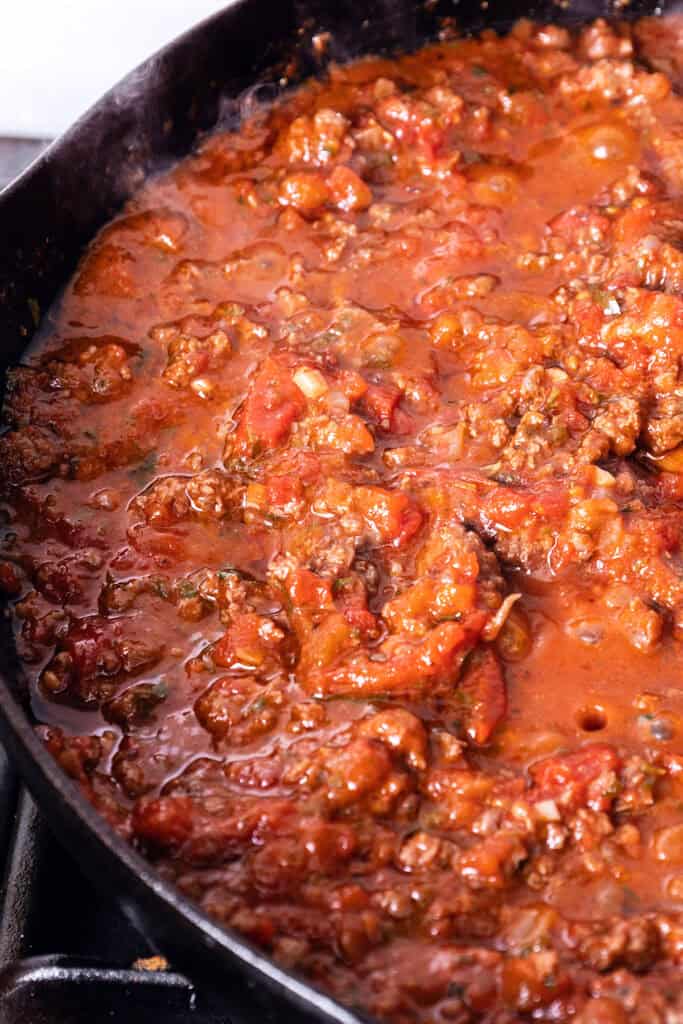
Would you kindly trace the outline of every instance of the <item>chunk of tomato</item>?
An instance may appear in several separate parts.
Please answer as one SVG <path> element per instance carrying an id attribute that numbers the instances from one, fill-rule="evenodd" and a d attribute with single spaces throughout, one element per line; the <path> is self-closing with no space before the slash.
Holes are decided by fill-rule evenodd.
<path id="1" fill-rule="evenodd" d="M 618 790 L 618 773 L 621 762 L 616 750 L 609 744 L 590 744 L 568 754 L 542 760 L 531 767 L 530 773 L 535 786 L 537 799 L 553 799 L 562 806 L 574 810 L 582 806 L 588 806 L 595 810 L 605 811 L 609 808 Z"/>
<path id="2" fill-rule="evenodd" d="M 268 359 L 253 381 L 243 409 L 236 437 L 235 450 L 238 455 L 253 457 L 268 449 L 283 443 L 289 436 L 292 425 L 302 414 L 305 408 L 305 399 L 289 373 L 274 360 Z"/>
<path id="3" fill-rule="evenodd" d="M 458 693 L 462 697 L 465 708 L 465 733 L 471 741 L 478 745 L 484 745 L 489 741 L 494 730 L 505 715 L 507 707 L 505 680 L 498 659 L 491 649 L 474 652 L 471 660 L 459 685 Z"/>

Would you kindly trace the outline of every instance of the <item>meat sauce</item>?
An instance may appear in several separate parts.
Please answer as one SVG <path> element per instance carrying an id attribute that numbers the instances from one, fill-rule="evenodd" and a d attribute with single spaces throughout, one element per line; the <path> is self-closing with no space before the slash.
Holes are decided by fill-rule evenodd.
<path id="1" fill-rule="evenodd" d="M 508 36 L 448 41 L 393 60 L 363 59 L 307 85 L 231 133 L 211 136 L 192 156 L 148 183 L 93 243 L 25 363 L 9 373 L 0 450 L 5 528 L 0 569 L 39 732 L 58 763 L 108 821 L 204 910 L 347 1003 L 394 1024 L 513 1024 L 531 1019 L 589 1024 L 672 1024 L 683 1020 L 683 549 L 683 101 L 677 94 L 682 22 L 565 28 L 522 22 Z"/>

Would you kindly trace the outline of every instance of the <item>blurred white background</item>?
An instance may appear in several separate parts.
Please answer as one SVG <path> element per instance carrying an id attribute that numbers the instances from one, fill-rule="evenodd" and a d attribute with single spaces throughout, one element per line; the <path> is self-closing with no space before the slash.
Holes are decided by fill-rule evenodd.
<path id="1" fill-rule="evenodd" d="M 51 137 L 62 131 L 109 87 L 160 46 L 208 15 L 228 4 L 228 0 L 0 0 L 0 135 Z"/>

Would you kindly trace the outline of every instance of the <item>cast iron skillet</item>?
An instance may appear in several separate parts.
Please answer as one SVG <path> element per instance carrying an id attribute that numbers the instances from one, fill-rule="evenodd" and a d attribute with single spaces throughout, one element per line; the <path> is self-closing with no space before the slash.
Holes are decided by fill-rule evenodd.
<path id="1" fill-rule="evenodd" d="M 437 35 L 447 19 L 455 19 L 460 30 L 476 31 L 487 25 L 504 28 L 523 14 L 567 23 L 615 13 L 609 0 L 576 0 L 568 10 L 548 0 L 529 5 L 522 0 L 490 0 L 484 10 L 476 0 L 385 0 L 364 6 L 349 0 L 238 0 L 152 57 L 109 92 L 0 196 L 0 328 L 2 368 L 17 361 L 73 269 L 86 243 L 148 175 L 188 152 L 201 133 L 217 125 L 236 125 L 246 89 L 248 103 L 257 84 L 264 98 L 322 68 L 311 42 L 317 31 L 332 33 L 326 59 L 345 59 L 367 52 L 414 48 Z M 0 640 L 0 734 L 49 823 L 95 882 L 102 881 L 119 897 L 123 909 L 150 940 L 194 979 L 209 976 L 213 985 L 255 983 L 253 993 L 286 1012 L 286 1004 L 295 1004 L 307 1020 L 357 1024 L 362 1018 L 278 966 L 242 938 L 220 927 L 156 874 L 153 868 L 107 826 L 52 760 L 33 733 L 27 699 L 6 626 Z M 627 10 L 616 8 L 618 16 L 657 13 L 673 3 L 635 0 Z"/>

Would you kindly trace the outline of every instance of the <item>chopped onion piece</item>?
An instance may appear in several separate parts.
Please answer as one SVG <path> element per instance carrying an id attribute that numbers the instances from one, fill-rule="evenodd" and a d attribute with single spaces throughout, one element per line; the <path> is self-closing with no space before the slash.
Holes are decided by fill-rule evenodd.
<path id="1" fill-rule="evenodd" d="M 323 375 L 320 371 L 306 367 L 301 367 L 294 373 L 293 378 L 295 384 L 308 399 L 314 400 L 327 393 L 328 389 L 327 383 Z"/>
<path id="2" fill-rule="evenodd" d="M 555 822 L 561 820 L 561 816 L 555 800 L 550 799 L 538 801 L 534 806 L 538 815 L 546 821 Z"/>
<path id="3" fill-rule="evenodd" d="M 331 413 L 348 413 L 350 406 L 350 401 L 346 394 L 340 390 L 330 390 L 326 398 L 327 407 Z"/>
<path id="4" fill-rule="evenodd" d="M 489 621 L 482 632 L 483 639 L 489 642 L 496 639 L 508 616 L 513 606 L 522 597 L 521 593 L 515 593 L 507 596 L 495 614 Z"/>

